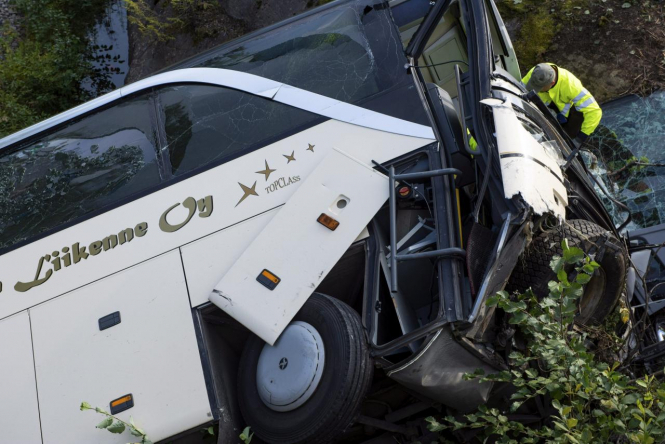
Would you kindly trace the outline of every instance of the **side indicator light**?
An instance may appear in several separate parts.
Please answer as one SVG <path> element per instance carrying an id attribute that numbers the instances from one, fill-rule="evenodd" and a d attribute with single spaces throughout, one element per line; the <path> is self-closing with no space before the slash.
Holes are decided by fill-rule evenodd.
<path id="1" fill-rule="evenodd" d="M 282 280 L 273 273 L 266 269 L 265 269 L 258 275 L 256 280 L 270 290 L 274 290 L 274 289 Z"/>
<path id="2" fill-rule="evenodd" d="M 336 229 L 340 224 L 340 222 L 327 215 L 323 213 L 318 217 L 317 222 L 318 222 L 324 226 L 332 231 L 335 231 Z"/>
<path id="3" fill-rule="evenodd" d="M 133 407 L 134 403 L 132 394 L 129 394 L 115 400 L 111 401 L 110 405 L 111 409 L 111 414 L 119 413 Z"/>

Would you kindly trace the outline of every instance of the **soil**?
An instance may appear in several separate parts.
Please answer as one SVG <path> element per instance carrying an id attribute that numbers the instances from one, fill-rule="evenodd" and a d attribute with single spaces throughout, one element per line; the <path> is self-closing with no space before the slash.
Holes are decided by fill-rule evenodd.
<path id="1" fill-rule="evenodd" d="M 599 102 L 630 94 L 648 95 L 654 91 L 665 88 L 665 4 L 661 1 L 590 0 L 578 1 L 564 12 L 560 9 L 550 8 L 549 12 L 556 26 L 556 32 L 543 53 L 525 55 L 524 59 L 535 56 L 535 62 L 552 62 L 567 69 L 576 75 Z M 516 15 L 508 20 L 507 26 L 513 40 L 517 43 L 521 39 L 529 39 L 521 33 L 521 24 L 532 11 Z M 532 67 L 520 65 L 524 74 Z M 539 3 L 547 8 L 551 6 L 547 0 Z M 554 5 L 564 3 L 568 0 L 554 0 Z M 504 0 L 504 4 L 516 0 Z M 518 59 L 523 59 L 518 52 Z"/>

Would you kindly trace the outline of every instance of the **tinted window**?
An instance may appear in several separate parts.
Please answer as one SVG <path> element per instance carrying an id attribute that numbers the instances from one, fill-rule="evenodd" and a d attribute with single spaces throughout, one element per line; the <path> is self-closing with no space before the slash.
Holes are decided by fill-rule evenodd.
<path id="1" fill-rule="evenodd" d="M 198 85 L 183 85 L 161 89 L 158 94 L 167 140 L 167 147 L 173 175 L 180 175 L 213 161 L 265 143 L 270 143 L 285 134 L 295 131 L 319 117 L 315 114 L 235 90 L 212 86 Z"/>
<path id="2" fill-rule="evenodd" d="M 158 183 L 160 179 L 156 156 L 156 138 L 149 113 L 150 100 L 144 96 L 128 100 L 113 107 L 82 119 L 37 141 L 23 146 L 0 157 L 0 248 L 4 248 L 70 221 Z"/>

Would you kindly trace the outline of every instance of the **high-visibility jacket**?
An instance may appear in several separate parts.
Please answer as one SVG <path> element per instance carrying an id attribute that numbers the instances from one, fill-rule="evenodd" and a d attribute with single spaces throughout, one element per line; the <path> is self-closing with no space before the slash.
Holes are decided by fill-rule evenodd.
<path id="1" fill-rule="evenodd" d="M 602 110 L 590 92 L 584 88 L 580 80 L 567 70 L 550 63 L 558 72 L 557 83 L 548 91 L 537 93 L 542 101 L 548 106 L 553 102 L 559 111 L 567 118 L 573 105 L 574 107 L 583 114 L 584 120 L 580 131 L 588 136 L 592 134 L 600 122 L 602 115 Z M 533 71 L 533 67 L 522 80 L 525 86 L 529 80 Z"/>

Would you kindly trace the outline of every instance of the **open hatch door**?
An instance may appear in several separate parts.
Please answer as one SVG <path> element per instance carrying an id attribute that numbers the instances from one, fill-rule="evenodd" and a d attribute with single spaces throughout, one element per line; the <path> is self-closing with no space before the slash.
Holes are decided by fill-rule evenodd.
<path id="1" fill-rule="evenodd" d="M 321 162 L 263 231 L 259 234 L 216 286 L 209 300 L 233 317 L 268 343 L 272 345 L 305 302 L 389 197 L 389 182 L 387 177 L 342 151 L 334 149 Z"/>

